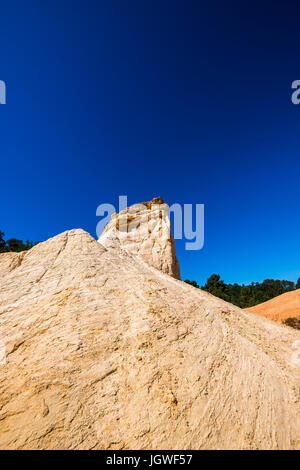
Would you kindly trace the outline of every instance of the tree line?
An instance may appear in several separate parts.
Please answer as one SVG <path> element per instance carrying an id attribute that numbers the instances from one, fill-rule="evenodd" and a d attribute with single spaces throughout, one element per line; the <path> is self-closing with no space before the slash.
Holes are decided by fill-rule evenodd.
<path id="1" fill-rule="evenodd" d="M 7 240 L 4 239 L 5 233 L 1 231 L 0 232 L 0 253 L 9 252 L 19 252 L 23 251 L 28 250 L 38 243 L 40 242 L 34 242 L 30 240 L 26 240 L 25 244 L 22 240 L 11 238 Z"/>
<path id="2" fill-rule="evenodd" d="M 185 282 L 197 288 L 199 288 L 212 294 L 213 295 L 242 308 L 248 308 L 269 300 L 286 292 L 292 291 L 300 288 L 300 277 L 296 283 L 291 281 L 283 280 L 266 279 L 262 282 L 253 282 L 247 285 L 243 284 L 241 285 L 237 283 L 231 284 L 227 284 L 222 280 L 220 275 L 216 274 L 212 274 L 203 286 L 199 286 L 196 281 L 185 280 Z"/>

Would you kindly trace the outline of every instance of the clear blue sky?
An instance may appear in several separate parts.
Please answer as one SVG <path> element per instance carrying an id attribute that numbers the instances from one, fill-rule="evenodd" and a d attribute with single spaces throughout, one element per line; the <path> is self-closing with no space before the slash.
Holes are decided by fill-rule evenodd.
<path id="1" fill-rule="evenodd" d="M 12 0 L 1 4 L 0 59 L 0 79 L 7 83 L 7 104 L 0 106 L 1 203 L 0 226 L 7 236 L 23 239 L 44 240 L 67 229 L 81 227 L 96 236 L 96 207 L 103 202 L 116 203 L 119 195 L 127 194 L 130 204 L 162 196 L 169 203 L 205 203 L 205 248 L 199 252 L 185 251 L 183 242 L 176 242 L 183 278 L 195 279 L 202 284 L 211 273 L 219 273 L 226 282 L 259 281 L 269 277 L 295 280 L 300 274 L 299 230 L 300 107 L 291 103 L 291 82 L 300 78 L 299 45 L 300 17 L 297 2 L 231 1 L 96 0 L 33 1 Z"/>

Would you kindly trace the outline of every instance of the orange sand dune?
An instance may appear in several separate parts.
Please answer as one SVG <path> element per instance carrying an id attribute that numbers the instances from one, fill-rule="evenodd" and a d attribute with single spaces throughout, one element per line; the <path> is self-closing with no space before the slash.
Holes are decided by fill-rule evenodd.
<path id="1" fill-rule="evenodd" d="M 272 319 L 276 321 L 281 322 L 290 317 L 300 317 L 300 289 L 285 293 L 270 300 L 250 308 L 246 309 L 248 311 L 264 317 Z"/>

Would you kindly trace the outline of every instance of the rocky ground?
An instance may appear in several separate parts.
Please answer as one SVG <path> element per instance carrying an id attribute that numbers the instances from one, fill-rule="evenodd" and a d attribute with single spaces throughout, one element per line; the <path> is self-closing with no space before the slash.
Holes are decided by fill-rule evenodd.
<path id="1" fill-rule="evenodd" d="M 107 248 L 81 229 L 65 232 L 23 253 L 0 254 L 0 449 L 300 449 L 299 404 L 300 332 L 242 310 L 178 280 L 148 264 L 143 258 L 118 245 Z"/>

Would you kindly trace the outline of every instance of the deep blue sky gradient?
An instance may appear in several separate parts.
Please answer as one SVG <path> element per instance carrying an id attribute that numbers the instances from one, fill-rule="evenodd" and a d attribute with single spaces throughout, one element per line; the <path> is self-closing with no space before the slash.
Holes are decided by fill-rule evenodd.
<path id="1" fill-rule="evenodd" d="M 44 240 L 67 229 L 81 227 L 96 236 L 96 207 L 103 202 L 117 204 L 118 196 L 126 193 L 130 204 L 162 196 L 169 203 L 205 203 L 205 247 L 199 252 L 185 251 L 183 240 L 176 243 L 183 278 L 197 279 L 201 284 L 213 272 L 219 273 L 226 282 L 260 281 L 268 277 L 296 280 L 300 273 L 299 231 L 300 107 L 291 103 L 291 82 L 300 78 L 299 44 L 300 18 L 297 2 L 237 1 L 216 1 L 110 0 L 12 1 L 1 4 L 0 52 L 0 79 L 7 83 L 7 104 L 0 106 L 0 131 L 1 185 L 0 228 L 10 237 Z"/>

